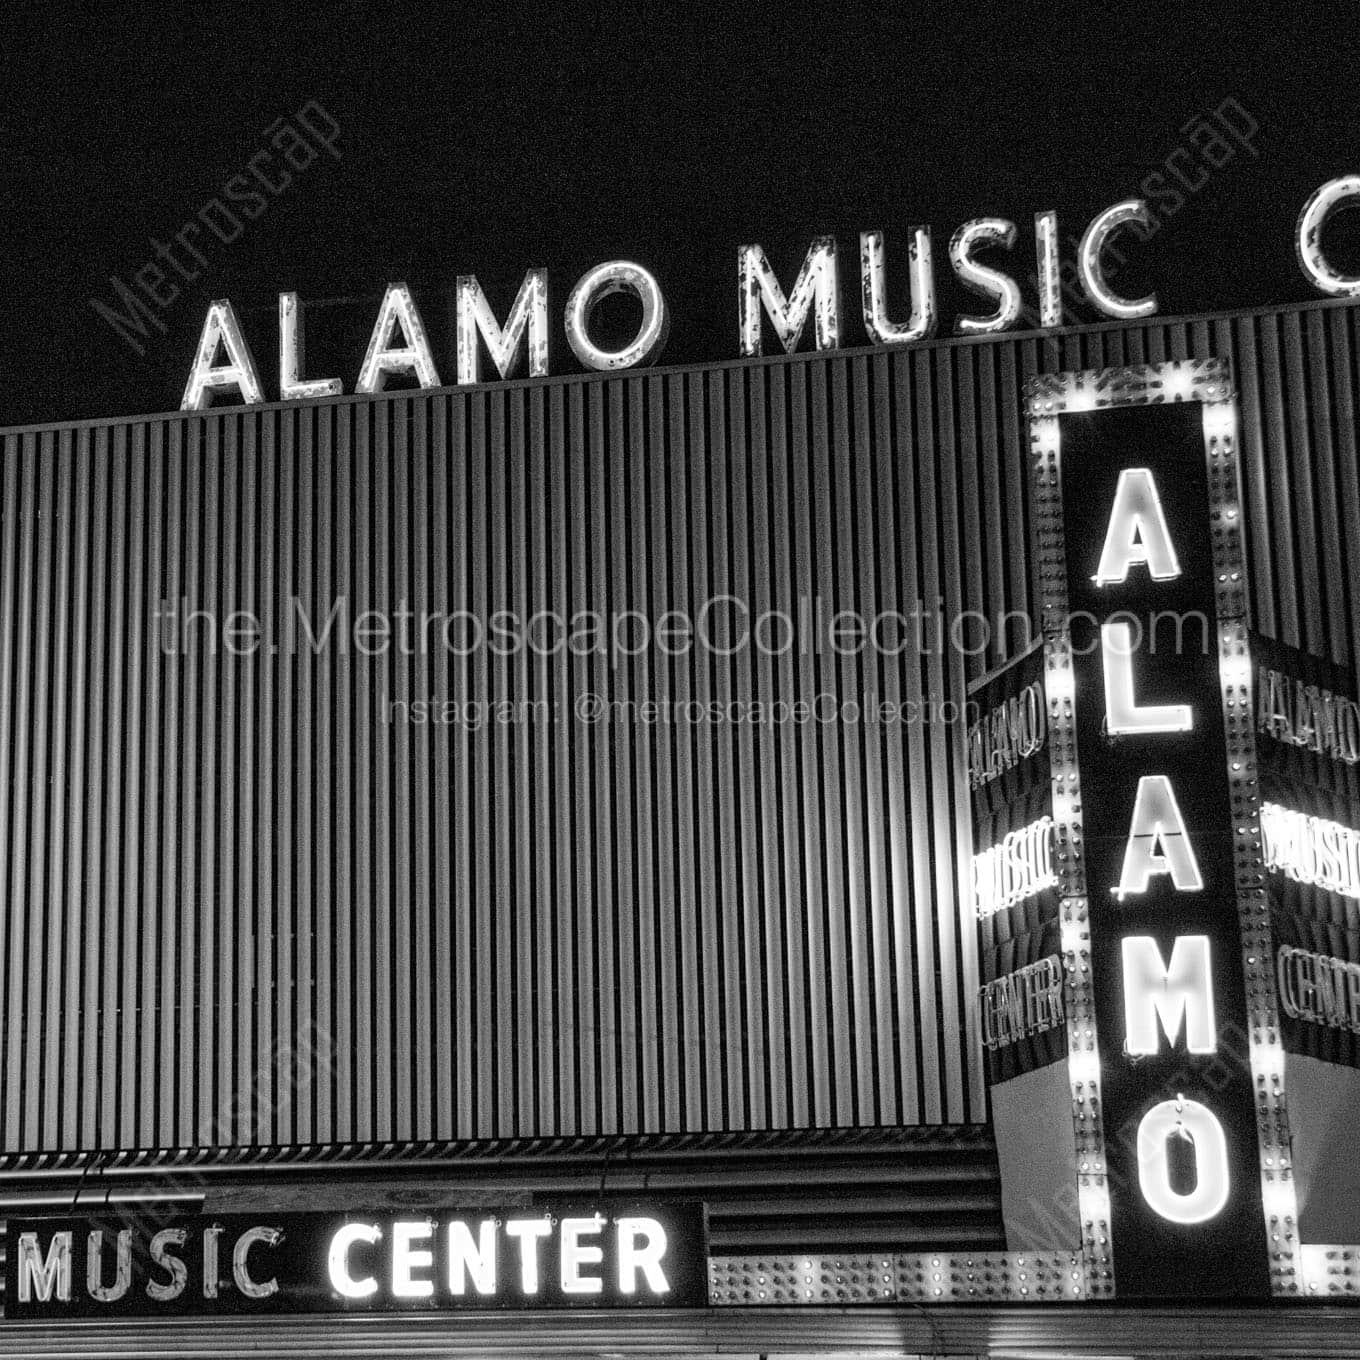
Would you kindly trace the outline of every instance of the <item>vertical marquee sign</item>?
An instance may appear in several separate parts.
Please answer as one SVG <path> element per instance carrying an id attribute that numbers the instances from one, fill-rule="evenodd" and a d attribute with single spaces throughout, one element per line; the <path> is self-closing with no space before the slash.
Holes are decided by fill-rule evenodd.
<path id="1" fill-rule="evenodd" d="M 1119 1297 L 1252 1297 L 1297 1291 L 1298 1240 L 1259 822 L 1233 392 L 1226 364 L 1200 361 L 1044 376 L 1026 388 L 1035 481 L 1035 528 L 1041 591 L 1063 952 L 1069 980 L 1069 1065 L 1078 1148 L 1078 1188 L 1083 1244 L 1094 1279 L 1111 1279 Z"/>

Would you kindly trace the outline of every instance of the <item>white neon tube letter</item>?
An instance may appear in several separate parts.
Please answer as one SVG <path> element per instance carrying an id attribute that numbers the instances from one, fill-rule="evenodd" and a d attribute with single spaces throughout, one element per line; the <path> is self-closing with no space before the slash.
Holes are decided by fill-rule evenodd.
<path id="1" fill-rule="evenodd" d="M 597 371 L 612 371 L 634 367 L 654 361 L 664 346 L 669 327 L 669 319 L 663 295 L 655 277 L 641 266 L 629 261 L 617 260 L 604 263 L 587 272 L 577 283 L 569 296 L 565 313 L 565 329 L 570 348 L 584 366 Z M 620 290 L 635 293 L 642 305 L 642 318 L 634 340 L 617 351 L 602 350 L 589 338 L 589 322 L 594 309 L 604 297 Z"/>
<path id="2" fill-rule="evenodd" d="M 1151 470 L 1146 468 L 1128 468 L 1120 472 L 1095 582 L 1099 585 L 1122 583 L 1133 565 L 1145 564 L 1153 580 L 1169 580 L 1180 576 L 1180 567 Z"/>
<path id="3" fill-rule="evenodd" d="M 1106 705 L 1106 728 L 1110 735 L 1180 732 L 1192 730 L 1193 720 L 1190 706 L 1182 704 L 1138 706 L 1134 693 L 1132 630 L 1128 623 L 1111 621 L 1101 625 L 1102 656 Z"/>
<path id="4" fill-rule="evenodd" d="M 1122 965 L 1127 1053 L 1138 1055 L 1154 1055 L 1159 1049 L 1158 1021 L 1171 1044 L 1175 1045 L 1184 1021 L 1188 1052 L 1206 1054 L 1217 1051 L 1209 938 L 1204 935 L 1176 937 L 1169 962 L 1164 964 L 1155 937 L 1133 936 L 1122 939 Z"/>
<path id="5" fill-rule="evenodd" d="M 581 1239 L 590 1236 L 598 1236 L 606 1225 L 603 1217 L 597 1215 L 590 1218 L 563 1217 L 560 1226 L 560 1281 L 563 1292 L 570 1294 L 593 1294 L 603 1292 L 603 1280 L 598 1276 L 581 1274 L 583 1267 L 600 1264 L 604 1258 L 603 1249 L 597 1245 L 585 1245 Z"/>
<path id="6" fill-rule="evenodd" d="M 738 249 L 740 351 L 743 356 L 755 356 L 763 353 L 762 308 L 768 314 L 785 352 L 795 350 L 809 315 L 813 316 L 816 349 L 821 350 L 839 347 L 839 293 L 836 243 L 832 237 L 818 237 L 811 244 L 787 300 L 760 244 L 744 245 Z"/>
<path id="7" fill-rule="evenodd" d="M 974 249 L 992 246 L 1011 249 L 1016 238 L 1016 225 L 1007 219 L 982 218 L 967 222 L 958 229 L 951 240 L 949 251 L 952 267 L 964 286 L 979 296 L 998 299 L 997 309 L 987 317 L 962 316 L 957 319 L 956 330 L 964 334 L 996 333 L 1008 329 L 1019 319 L 1022 302 L 1019 286 L 1014 279 L 998 270 L 977 263 L 972 257 Z"/>
<path id="8" fill-rule="evenodd" d="M 389 375 L 414 374 L 421 388 L 438 387 L 440 383 L 424 327 L 409 288 L 403 282 L 388 285 L 369 343 L 356 387 L 361 394 L 381 391 Z M 394 333 L 399 325 L 406 344 L 393 346 Z"/>
<path id="9" fill-rule="evenodd" d="M 191 371 L 181 402 L 181 410 L 201 410 L 209 406 L 214 395 L 235 387 L 245 405 L 263 402 L 263 395 L 252 354 L 230 301 L 222 299 L 213 302 L 209 307 Z M 223 349 L 227 363 L 213 365 L 219 346 Z"/>
<path id="10" fill-rule="evenodd" d="M 1311 195 L 1301 212 L 1296 231 L 1296 249 L 1298 261 L 1305 276 L 1320 292 L 1335 296 L 1360 296 L 1360 276 L 1340 274 L 1330 266 L 1321 248 L 1321 233 L 1326 221 L 1333 211 L 1360 197 L 1360 175 L 1346 175 L 1326 182 Z"/>
<path id="11" fill-rule="evenodd" d="M 937 322 L 934 288 L 931 239 L 929 228 L 913 228 L 909 256 L 911 309 L 908 322 L 895 324 L 888 317 L 886 268 L 882 233 L 877 231 L 861 233 L 861 275 L 863 320 L 867 334 L 874 343 L 885 345 L 904 344 L 924 340 L 934 333 Z"/>
<path id="12" fill-rule="evenodd" d="M 1140 777 L 1119 884 L 1113 891 L 1120 902 L 1128 895 L 1145 893 L 1152 875 L 1169 874 L 1177 891 L 1199 892 L 1203 885 L 1195 854 L 1169 779 L 1161 775 Z"/>
<path id="13" fill-rule="evenodd" d="M 551 1225 L 547 1217 L 542 1218 L 510 1220 L 505 1225 L 506 1236 L 519 1239 L 521 1263 L 521 1285 L 524 1295 L 535 1295 L 539 1289 L 539 1273 L 538 1242 L 551 1234 Z"/>
<path id="14" fill-rule="evenodd" d="M 342 1225 L 333 1236 L 328 1251 L 328 1272 L 332 1287 L 344 1298 L 355 1299 L 369 1298 L 378 1291 L 378 1282 L 372 1275 L 356 1280 L 350 1273 L 348 1257 L 352 1246 L 360 1242 L 371 1245 L 378 1243 L 382 1236 L 381 1229 L 375 1224 L 359 1222 Z"/>
<path id="15" fill-rule="evenodd" d="M 474 1242 L 469 1225 L 461 1220 L 450 1222 L 448 1230 L 448 1280 L 450 1292 L 456 1296 L 464 1295 L 469 1275 L 477 1292 L 482 1295 L 495 1294 L 497 1274 L 496 1225 L 494 1218 L 480 1221 L 478 1239 Z"/>
<path id="16" fill-rule="evenodd" d="M 1035 214 L 1037 280 L 1039 293 L 1039 326 L 1044 329 L 1056 327 L 1062 323 L 1062 302 L 1057 213 L 1052 211 Z"/>
<path id="17" fill-rule="evenodd" d="M 527 271 L 503 329 L 499 324 L 476 277 L 472 275 L 458 276 L 457 285 L 457 380 L 460 385 L 480 382 L 480 359 L 479 338 L 484 341 L 498 375 L 504 379 L 513 377 L 519 366 L 521 342 L 527 341 L 529 377 L 546 375 L 548 367 L 548 295 L 546 270 Z"/>
<path id="18" fill-rule="evenodd" d="M 1147 1204 L 1164 1219 L 1181 1224 L 1196 1224 L 1215 1217 L 1226 1205 L 1230 1189 L 1226 1139 L 1221 1125 L 1211 1110 L 1194 1100 L 1166 1100 L 1151 1108 L 1141 1121 L 1136 1139 L 1140 1186 Z M 1172 1137 L 1188 1140 L 1194 1147 L 1196 1174 L 1194 1189 L 1181 1194 L 1171 1184 L 1168 1147 Z"/>
<path id="19" fill-rule="evenodd" d="M 670 1287 L 662 1265 L 668 1243 L 665 1230 L 661 1223 L 651 1217 L 624 1217 L 617 1220 L 617 1254 L 619 1289 L 622 1294 L 636 1293 L 637 1283 L 636 1276 L 639 1269 L 643 1273 L 649 1291 L 656 1295 L 663 1295 L 669 1292 Z"/>
<path id="20" fill-rule="evenodd" d="M 433 1224 L 428 1221 L 401 1220 L 392 1225 L 392 1294 L 399 1298 L 424 1298 L 433 1295 L 433 1281 L 426 1278 L 417 1278 L 412 1272 L 432 1268 L 434 1254 L 429 1250 L 415 1248 L 414 1243 L 431 1239 L 434 1229 Z"/>
<path id="21" fill-rule="evenodd" d="M 1120 319 L 1134 319 L 1156 313 L 1157 299 L 1155 293 L 1138 300 L 1130 300 L 1119 297 L 1109 287 L 1104 274 L 1101 257 L 1106 240 L 1115 229 L 1128 222 L 1136 222 L 1145 227 L 1150 226 L 1151 218 L 1145 202 L 1140 199 L 1130 199 L 1111 206 L 1092 220 L 1083 236 L 1079 251 L 1079 270 L 1084 290 L 1092 304 L 1108 316 Z"/>
<path id="22" fill-rule="evenodd" d="M 279 293 L 278 306 L 279 336 L 280 399 L 285 400 L 314 398 L 340 395 L 344 389 L 340 378 L 302 379 L 301 374 L 305 366 L 305 318 L 296 292 Z"/>

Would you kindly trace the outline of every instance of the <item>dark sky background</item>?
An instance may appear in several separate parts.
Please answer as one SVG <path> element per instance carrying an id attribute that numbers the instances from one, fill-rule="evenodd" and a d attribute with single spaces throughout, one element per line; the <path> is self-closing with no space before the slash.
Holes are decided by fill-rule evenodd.
<path id="1" fill-rule="evenodd" d="M 1232 98 L 1258 125 L 1254 156 L 1242 147 L 1129 255 L 1118 282 L 1131 296 L 1155 287 L 1165 316 L 1315 297 L 1294 264 L 1293 227 L 1306 196 L 1326 178 L 1360 169 L 1356 20 L 1344 7 L 979 7 L 884 4 L 798 12 L 758 5 L 604 18 L 597 7 L 430 6 L 418 20 L 381 6 L 187 10 L 179 20 L 120 5 L 98 17 L 15 20 L 7 33 L 0 122 L 4 252 L 0 253 L 0 425 L 176 408 L 208 301 L 228 296 L 245 321 L 269 400 L 277 399 L 276 294 L 294 289 L 308 306 L 309 376 L 339 375 L 351 392 L 384 284 L 404 279 L 416 290 L 444 382 L 455 375 L 448 309 L 456 274 L 474 271 L 503 317 L 526 267 L 550 269 L 553 373 L 575 369 L 559 320 L 571 283 L 594 262 L 635 258 L 658 274 L 673 317 L 664 363 L 737 355 L 735 250 L 744 241 L 760 241 L 788 284 L 813 234 L 834 234 L 841 243 L 845 343 L 859 345 L 857 239 L 864 228 L 886 232 L 893 297 L 902 298 L 908 226 L 932 225 L 943 317 L 985 309 L 949 278 L 945 248 L 953 229 L 972 216 L 1006 215 L 1021 227 L 1012 270 L 1025 281 L 1033 267 L 1033 213 L 1056 208 L 1065 238 L 1190 144 L 1182 126 Z M 321 153 L 229 245 L 203 233 L 199 268 L 137 354 L 91 307 L 153 258 L 151 239 L 169 240 L 269 143 L 267 126 L 316 100 L 339 122 L 338 160 Z M 1327 236 L 1335 260 L 1360 272 L 1360 229 L 1345 213 Z"/>

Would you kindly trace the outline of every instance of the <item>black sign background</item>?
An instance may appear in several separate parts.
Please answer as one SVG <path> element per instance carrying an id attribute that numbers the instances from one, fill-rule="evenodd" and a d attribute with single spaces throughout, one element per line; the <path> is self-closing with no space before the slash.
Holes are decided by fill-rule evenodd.
<path id="1" fill-rule="evenodd" d="M 426 1218 L 425 1213 L 394 1214 L 390 1209 L 374 1212 L 155 1216 L 154 1207 L 129 1205 L 127 1213 L 8 1220 L 5 1313 L 11 1319 L 162 1317 L 214 1314 L 356 1313 L 506 1309 L 652 1307 L 701 1307 L 707 1304 L 707 1244 L 703 1206 L 692 1202 L 641 1205 L 539 1205 L 504 1210 L 439 1208 L 431 1213 L 437 1233 L 417 1249 L 434 1251 L 434 1268 L 419 1273 L 435 1282 L 432 1298 L 394 1299 L 389 1290 L 391 1225 L 394 1221 Z M 519 1247 L 498 1231 L 497 1294 L 451 1297 L 443 1279 L 441 1240 L 448 1220 L 462 1218 L 474 1227 L 482 1219 L 589 1216 L 597 1210 L 611 1220 L 601 1236 L 588 1242 L 606 1248 L 605 1262 L 586 1271 L 604 1277 L 602 1294 L 567 1295 L 561 1291 L 556 1237 L 542 1240 L 539 1247 L 540 1292 L 529 1299 L 519 1293 Z M 668 1235 L 663 1267 L 671 1290 L 661 1299 L 639 1288 L 635 1295 L 621 1295 L 612 1274 L 612 1220 L 631 1213 L 658 1219 Z M 55 1232 L 72 1232 L 70 1302 L 20 1302 L 18 1286 L 18 1244 L 21 1233 L 36 1232 L 43 1260 Z M 384 1234 L 379 1245 L 356 1245 L 351 1255 L 351 1273 L 377 1277 L 380 1292 L 360 1301 L 341 1298 L 329 1283 L 327 1260 L 330 1241 L 342 1224 L 363 1221 L 379 1224 Z M 122 1299 L 105 1303 L 90 1298 L 86 1285 L 87 1241 L 91 1230 L 104 1229 L 103 1280 L 111 1285 L 115 1274 L 115 1243 L 119 1229 L 133 1229 L 132 1284 Z M 148 1245 L 156 1233 L 169 1228 L 186 1229 L 186 1245 L 173 1251 L 189 1266 L 186 1288 L 177 1299 L 160 1303 L 146 1296 L 148 1279 L 168 1283 L 168 1272 L 151 1264 Z M 276 1248 L 256 1244 L 249 1253 L 251 1276 L 258 1281 L 276 1278 L 279 1292 L 264 1300 L 242 1296 L 233 1283 L 232 1248 L 243 1232 L 255 1226 L 280 1228 L 285 1236 Z M 218 1297 L 202 1297 L 203 1232 L 216 1224 L 224 1229 L 218 1241 Z"/>
<path id="2" fill-rule="evenodd" d="M 1245 1061 L 1247 1032 L 1215 623 L 1214 575 L 1201 405 L 1180 403 L 1167 406 L 1133 406 L 1059 416 L 1069 604 L 1072 611 L 1077 733 L 1107 1161 L 1109 1171 L 1115 1275 L 1120 1296 L 1269 1296 L 1252 1079 Z M 1158 1053 L 1133 1060 L 1121 1051 L 1125 1035 L 1121 940 L 1133 934 L 1152 935 L 1167 958 L 1176 935 L 1203 934 L 1210 938 L 1219 1051 L 1212 1055 L 1188 1054 L 1183 1030 L 1174 1046 L 1163 1039 Z M 1146 1203 L 1139 1187 L 1135 1137 L 1142 1117 L 1153 1105 L 1180 1094 L 1208 1105 L 1222 1123 L 1229 1149 L 1231 1190 L 1227 1205 L 1213 1220 L 1192 1226 L 1167 1221 Z M 1190 834 L 1205 886 L 1201 893 L 1178 893 L 1166 875 L 1154 877 L 1147 893 L 1118 902 L 1111 890 L 1119 880 L 1139 776 L 1168 775 Z M 1120 470 L 1136 466 L 1152 469 L 1182 570 L 1174 581 L 1153 581 L 1144 566 L 1134 566 L 1124 584 L 1095 586 L 1096 573 Z M 1192 732 L 1106 737 L 1102 729 L 1105 707 L 1099 624 L 1126 610 L 1141 619 L 1144 637 L 1133 663 L 1138 704 L 1189 703 L 1195 716 Z M 1149 636 L 1149 616 L 1171 610 L 1185 621 L 1178 647 L 1174 617 Z"/>

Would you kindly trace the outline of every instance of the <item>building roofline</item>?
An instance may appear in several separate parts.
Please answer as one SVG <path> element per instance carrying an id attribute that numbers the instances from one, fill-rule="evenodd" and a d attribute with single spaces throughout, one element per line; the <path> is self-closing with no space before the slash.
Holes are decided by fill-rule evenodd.
<path id="1" fill-rule="evenodd" d="M 349 405 L 406 399 L 418 395 L 437 395 L 570 385 L 612 379 L 639 379 L 777 365 L 801 364 L 824 359 L 929 352 L 1024 341 L 1059 341 L 1069 337 L 1121 331 L 1212 323 L 1287 313 L 1308 313 L 1360 308 L 1360 298 L 1321 298 L 1207 312 L 1088 323 L 1045 330 L 1009 331 L 979 335 L 950 335 L 900 346 L 866 345 L 826 350 L 814 350 L 635 368 L 613 372 L 577 372 L 421 389 L 409 388 L 374 394 L 348 393 L 333 397 L 258 403 L 248 406 L 236 402 L 200 411 L 175 410 L 0 426 L 0 437 L 149 424 L 189 418 Z"/>

